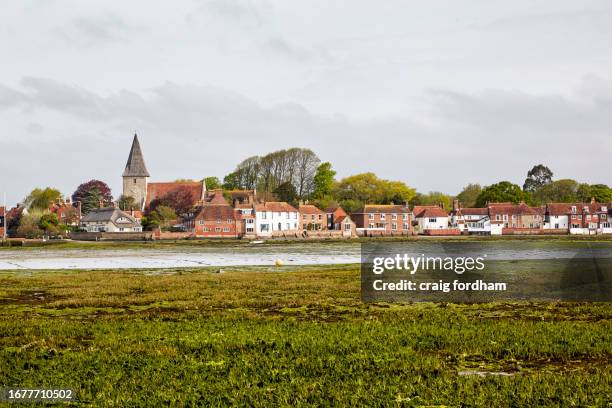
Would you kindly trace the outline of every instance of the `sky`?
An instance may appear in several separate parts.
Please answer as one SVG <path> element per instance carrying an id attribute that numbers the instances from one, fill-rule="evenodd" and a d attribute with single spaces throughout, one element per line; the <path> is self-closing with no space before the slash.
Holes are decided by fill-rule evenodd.
<path id="1" fill-rule="evenodd" d="M 224 177 L 244 158 L 288 147 L 311 148 L 324 161 L 331 161 L 339 177 L 370 171 L 384 178 L 403 181 L 422 192 L 441 191 L 456 195 L 470 181 L 485 185 L 505 180 L 521 184 L 532 165 L 543 163 L 552 169 L 556 178 L 572 178 L 583 182 L 612 184 L 612 4 L 608 1 L 477 1 L 249 0 L 98 1 L 26 0 L 3 3 L 0 15 L 0 194 L 5 193 L 9 207 L 23 199 L 34 187 L 53 186 L 69 196 L 80 183 L 95 178 L 109 183 L 116 198 L 121 194 L 121 178 L 133 136 L 137 131 L 152 181 L 169 181 L 180 178 Z"/>

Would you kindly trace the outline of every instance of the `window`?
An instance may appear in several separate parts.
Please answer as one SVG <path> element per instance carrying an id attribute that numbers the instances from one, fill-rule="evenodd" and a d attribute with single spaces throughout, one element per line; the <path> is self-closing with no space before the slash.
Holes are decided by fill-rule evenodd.
<path id="1" fill-rule="evenodd" d="M 392 223 L 391 225 L 391 229 L 393 230 L 397 230 L 397 223 Z"/>
<path id="2" fill-rule="evenodd" d="M 408 230 L 409 228 L 408 223 L 403 223 L 402 227 L 404 230 Z"/>
<path id="3" fill-rule="evenodd" d="M 218 224 L 222 223 L 221 222 L 221 219 L 217 219 L 216 222 Z"/>
<path id="4" fill-rule="evenodd" d="M 320 213 L 318 216 L 319 221 L 320 220 L 322 220 L 322 216 Z"/>
<path id="5" fill-rule="evenodd" d="M 254 230 L 252 226 L 251 227 L 247 227 L 246 230 L 246 232 L 248 232 L 252 233 Z"/>
<path id="6" fill-rule="evenodd" d="M 397 214 L 392 214 L 392 220 L 396 220 L 397 218 Z"/>
<path id="7" fill-rule="evenodd" d="M 346 231 L 350 231 L 351 229 L 351 224 L 349 223 L 345 223 L 344 226 L 344 230 Z"/>
<path id="8" fill-rule="evenodd" d="M 221 232 L 221 227 L 215 227 L 215 232 Z"/>
<path id="9" fill-rule="evenodd" d="M 261 224 L 260 227 L 260 232 L 268 232 L 269 230 L 269 224 Z"/>
<path id="10" fill-rule="evenodd" d="M 208 227 L 204 227 L 204 232 L 209 232 L 210 230 L 210 228 Z"/>
<path id="11" fill-rule="evenodd" d="M 369 220 L 373 220 L 374 218 L 374 214 L 370 214 L 372 213 L 368 214 L 368 216 Z"/>
<path id="12" fill-rule="evenodd" d="M 204 220 L 199 220 L 199 225 L 204 225 Z"/>
<path id="13" fill-rule="evenodd" d="M 307 230 L 307 224 L 304 223 L 302 228 L 305 230 Z"/>
<path id="14" fill-rule="evenodd" d="M 429 222 L 431 223 L 435 223 L 437 222 L 437 218 L 429 218 Z"/>
<path id="15" fill-rule="evenodd" d="M 291 229 L 290 224 L 291 223 L 286 223 L 286 230 L 287 230 Z"/>
<path id="16" fill-rule="evenodd" d="M 601 206 L 601 211 L 603 212 L 607 212 L 607 206 Z"/>
<path id="17" fill-rule="evenodd" d="M 496 220 L 499 221 L 501 220 L 501 216 L 500 215 L 496 215 Z"/>
<path id="18" fill-rule="evenodd" d="M 503 215 L 503 220 L 506 221 L 508 220 L 508 215 L 506 214 Z"/>
<path id="19" fill-rule="evenodd" d="M 571 208 L 571 212 L 572 214 L 576 214 L 577 210 L 576 206 L 572 206 Z"/>
<path id="20" fill-rule="evenodd" d="M 137 183 L 137 179 L 135 177 L 133 180 L 134 185 L 135 184 Z"/>
<path id="21" fill-rule="evenodd" d="M 606 223 L 602 223 L 602 227 L 605 228 L 610 228 L 610 223 L 608 222 L 604 222 Z"/>
<path id="22" fill-rule="evenodd" d="M 403 220 L 407 220 L 408 219 L 407 214 L 403 214 L 402 218 Z"/>
<path id="23" fill-rule="evenodd" d="M 386 216 L 386 214 L 382 213 L 380 215 L 380 219 L 383 220 L 385 220 Z"/>
<path id="24" fill-rule="evenodd" d="M 305 213 L 303 216 L 304 221 L 305 220 L 307 219 L 307 215 Z"/>
<path id="25" fill-rule="evenodd" d="M 246 224 L 253 224 L 254 222 L 254 220 L 252 219 L 246 219 Z"/>
<path id="26" fill-rule="evenodd" d="M 373 229 L 375 226 L 373 223 L 370 223 L 369 226 L 369 228 Z"/>
<path id="27" fill-rule="evenodd" d="M 223 230 L 225 232 L 229 232 L 230 230 L 230 228 L 228 227 L 224 227 Z"/>
<path id="28" fill-rule="evenodd" d="M 313 215 L 315 214 L 311 215 L 311 220 L 315 220 L 315 215 Z"/>
<path id="29" fill-rule="evenodd" d="M 233 220 L 231 219 L 227 219 L 227 223 L 231 224 L 232 222 L 233 224 Z"/>

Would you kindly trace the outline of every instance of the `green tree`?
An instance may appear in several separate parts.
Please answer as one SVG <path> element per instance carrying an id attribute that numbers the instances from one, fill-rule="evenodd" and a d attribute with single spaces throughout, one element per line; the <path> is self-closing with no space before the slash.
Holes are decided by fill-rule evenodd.
<path id="1" fill-rule="evenodd" d="M 593 198 L 600 203 L 608 203 L 612 202 L 612 189 L 608 186 L 604 184 L 597 184 L 593 185 L 583 184 L 579 188 L 579 197 L 583 202 L 589 202 Z"/>
<path id="2" fill-rule="evenodd" d="M 408 187 L 405 183 L 398 181 L 391 181 L 383 179 L 379 179 L 374 173 L 363 173 L 344 178 L 338 182 L 334 190 L 334 195 L 341 204 L 348 201 L 375 204 L 403 203 L 411 200 L 415 196 L 416 192 L 413 188 Z"/>
<path id="3" fill-rule="evenodd" d="M 284 201 L 292 205 L 296 205 L 298 200 L 298 195 L 295 186 L 291 182 L 287 181 L 279 185 L 273 192 L 279 201 Z"/>
<path id="4" fill-rule="evenodd" d="M 222 185 L 218 177 L 212 176 L 204 178 L 204 181 L 208 190 L 211 190 L 218 189 L 222 188 Z"/>
<path id="5" fill-rule="evenodd" d="M 458 199 L 462 207 L 467 208 L 476 206 L 476 201 L 482 190 L 482 188 L 480 184 L 471 183 L 466 186 L 463 189 L 457 196 L 457 200 Z"/>
<path id="6" fill-rule="evenodd" d="M 43 214 L 42 210 L 35 209 L 33 210 L 22 214 L 16 232 L 16 236 L 30 239 L 39 238 L 44 235 L 44 231 L 39 227 L 39 223 L 41 218 Z"/>
<path id="7" fill-rule="evenodd" d="M 476 207 L 485 207 L 490 202 L 507 202 L 518 203 L 522 201 L 531 202 L 531 195 L 527 192 L 523 191 L 518 185 L 505 181 L 485 187 L 479 195 L 476 201 Z"/>
<path id="8" fill-rule="evenodd" d="M 554 202 L 575 202 L 580 200 L 578 197 L 579 183 L 571 179 L 562 179 L 560 180 L 556 180 L 541 187 L 533 193 L 533 199 L 538 204 L 544 204 Z"/>
<path id="9" fill-rule="evenodd" d="M 81 201 L 83 214 L 87 214 L 92 210 L 100 207 L 100 202 L 104 202 L 102 193 L 97 187 L 93 187 L 87 191 L 85 195 Z"/>
<path id="10" fill-rule="evenodd" d="M 159 226 L 163 228 L 169 228 L 171 223 L 177 220 L 177 215 L 174 209 L 168 206 L 159 205 L 148 215 L 147 219 L 150 223 L 152 222 Z"/>
<path id="11" fill-rule="evenodd" d="M 331 195 L 334 185 L 334 180 L 336 173 L 332 168 L 332 164 L 328 162 L 324 162 L 319 165 L 317 169 L 313 179 L 314 185 L 313 198 L 318 199 L 327 196 Z"/>
<path id="12" fill-rule="evenodd" d="M 553 172 L 547 167 L 541 164 L 538 164 L 531 169 L 527 174 L 527 178 L 526 179 L 523 186 L 523 190 L 532 193 L 545 185 L 552 183 Z"/>
<path id="13" fill-rule="evenodd" d="M 434 192 L 436 191 L 425 194 L 417 193 L 416 196 L 409 202 L 413 205 L 438 205 L 442 204 L 444 208 L 448 211 L 452 209 L 452 205 L 453 197 L 447 194 L 440 192 Z"/>
<path id="14" fill-rule="evenodd" d="M 131 196 L 122 195 L 118 198 L 117 203 L 117 205 L 120 210 L 126 211 L 140 209 L 134 198 Z"/>
<path id="15" fill-rule="evenodd" d="M 36 188 L 30 192 L 30 194 L 25 198 L 24 202 L 27 207 L 31 210 L 47 210 L 52 203 L 61 198 L 61 194 L 59 190 L 49 187 L 43 188 L 45 189 Z"/>
<path id="16" fill-rule="evenodd" d="M 56 214 L 52 213 L 44 213 L 40 218 L 38 222 L 38 227 L 43 230 L 47 231 L 52 230 L 57 227 L 58 227 L 59 223 L 59 221 Z"/>

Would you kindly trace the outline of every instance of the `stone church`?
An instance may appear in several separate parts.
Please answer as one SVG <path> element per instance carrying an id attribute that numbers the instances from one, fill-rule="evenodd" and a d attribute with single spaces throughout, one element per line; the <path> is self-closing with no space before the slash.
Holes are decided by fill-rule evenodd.
<path id="1" fill-rule="evenodd" d="M 204 181 L 200 182 L 149 182 L 150 174 L 147 169 L 137 134 L 135 134 L 133 140 L 131 148 L 123 174 L 123 196 L 132 196 L 142 211 L 148 209 L 150 204 L 153 200 L 161 198 L 170 192 L 179 188 L 185 190 L 189 191 L 192 197 L 194 206 L 206 199 L 206 186 Z"/>

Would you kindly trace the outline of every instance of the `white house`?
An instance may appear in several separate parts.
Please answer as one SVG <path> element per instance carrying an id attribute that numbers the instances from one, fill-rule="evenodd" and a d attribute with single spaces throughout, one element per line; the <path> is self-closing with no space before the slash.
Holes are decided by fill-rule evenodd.
<path id="1" fill-rule="evenodd" d="M 413 209 L 414 217 L 416 225 L 417 233 L 421 234 L 434 233 L 451 232 L 455 231 L 459 232 L 459 230 L 455 228 L 450 229 L 449 220 L 449 214 L 442 208 L 438 206 L 415 206 Z"/>
<path id="2" fill-rule="evenodd" d="M 254 205 L 255 213 L 255 229 L 257 236 L 263 237 L 280 236 L 284 234 L 294 234 L 299 232 L 299 213 L 296 208 L 285 202 L 267 202 Z"/>
<path id="3" fill-rule="evenodd" d="M 81 219 L 81 227 L 84 228 L 88 232 L 142 232 L 142 227 L 139 221 L 129 214 L 114 207 L 93 209 Z"/>

